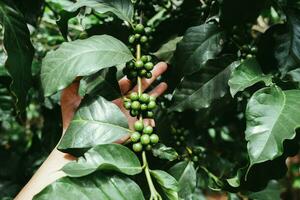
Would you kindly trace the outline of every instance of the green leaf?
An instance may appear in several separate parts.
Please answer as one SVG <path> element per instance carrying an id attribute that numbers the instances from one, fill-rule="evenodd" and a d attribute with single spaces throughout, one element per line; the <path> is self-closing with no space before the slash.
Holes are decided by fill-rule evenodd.
<path id="1" fill-rule="evenodd" d="M 196 171 L 192 162 L 188 162 L 184 161 L 178 163 L 171 168 L 170 168 L 169 172 L 178 182 L 178 193 L 180 197 L 184 199 L 188 198 L 191 194 L 193 194 L 196 188 Z"/>
<path id="2" fill-rule="evenodd" d="M 163 144 L 159 144 L 155 145 L 152 149 L 152 152 L 155 157 L 159 157 L 161 159 L 165 159 L 171 161 L 173 161 L 177 159 L 178 158 L 178 154 L 175 149 L 171 148 L 173 147 L 168 147 Z"/>
<path id="3" fill-rule="evenodd" d="M 156 179 L 157 182 L 160 186 L 169 200 L 179 200 L 178 193 L 177 194 L 178 188 L 178 183 L 176 180 L 176 179 L 166 172 L 161 170 L 151 170 L 150 172 L 152 176 Z"/>
<path id="4" fill-rule="evenodd" d="M 278 200 L 282 199 L 280 197 L 281 191 L 280 186 L 278 182 L 274 180 L 273 180 L 271 181 L 270 181 L 266 188 L 263 190 L 258 192 L 254 192 L 247 195 L 246 196 L 251 199 L 256 200 Z"/>
<path id="5" fill-rule="evenodd" d="M 168 84 L 172 87 L 176 86 L 183 76 L 191 74 L 198 71 L 207 64 L 208 60 L 216 58 L 221 51 L 226 38 L 225 37 L 225 33 L 215 24 L 203 24 L 203 25 L 192 27 L 188 29 L 184 35 L 182 40 L 177 44 L 176 50 L 174 54 L 174 65 L 171 69 L 170 75 L 170 79 Z"/>
<path id="6" fill-rule="evenodd" d="M 300 38 L 300 30 L 299 26 L 300 22 L 299 19 L 298 12 L 292 9 L 287 10 L 288 24 L 280 25 L 273 26 L 271 30 L 269 31 L 270 33 L 274 32 L 273 35 L 275 41 L 275 45 L 274 49 L 275 49 L 274 55 L 278 63 L 278 67 L 283 77 L 289 71 L 295 69 L 299 66 L 300 62 L 300 53 L 297 49 L 297 47 L 300 43 L 299 36 Z"/>
<path id="7" fill-rule="evenodd" d="M 64 43 L 55 51 L 53 51 L 47 54 L 43 61 L 41 73 L 42 84 L 45 92 L 45 96 L 49 96 L 59 90 L 66 88 L 78 76 L 87 76 L 95 73 L 102 69 L 125 63 L 133 58 L 133 57 L 129 49 L 120 41 L 108 35 L 102 35 L 100 36 L 94 36 L 84 40 L 77 40 L 72 42 Z"/>
<path id="8" fill-rule="evenodd" d="M 121 94 L 118 82 L 116 77 L 116 73 L 117 71 L 115 67 L 111 67 L 113 68 L 104 69 L 90 76 L 85 77 L 80 80 L 80 84 L 79 91 L 80 96 L 84 96 L 87 95 L 92 96 L 99 95 L 103 97 L 108 100 L 113 100 L 118 98 L 122 95 Z"/>
<path id="9" fill-rule="evenodd" d="M 71 162 L 65 165 L 62 169 L 68 176 L 74 177 L 78 177 L 85 176 L 92 173 L 96 171 L 105 171 L 110 170 L 119 172 L 123 173 L 127 175 L 134 175 L 139 174 L 142 170 L 141 165 L 139 160 L 133 152 L 126 147 L 118 144 L 104 144 L 93 147 L 89 150 L 81 157 L 76 161 Z"/>
<path id="10" fill-rule="evenodd" d="M 168 41 L 168 42 L 161 46 L 159 50 L 154 53 L 153 53 L 157 58 L 166 62 L 170 63 L 171 59 L 172 60 L 174 53 L 176 49 L 177 43 L 181 41 L 182 39 L 182 37 L 177 37 L 175 38 Z"/>
<path id="11" fill-rule="evenodd" d="M 30 34 L 23 16 L 21 12 L 9 1 L 0 1 L 0 22 L 4 29 L 4 39 L 3 43 L 8 57 L 5 63 L 5 66 L 9 73 L 12 79 L 11 86 L 10 88 L 12 92 L 16 97 L 17 100 L 16 105 L 19 110 L 24 110 L 26 106 L 27 96 L 29 90 L 31 86 L 32 77 L 31 74 L 31 67 L 34 51 L 33 47 L 30 40 Z"/>
<path id="12" fill-rule="evenodd" d="M 51 199 L 60 200 L 72 200 L 76 199 L 85 200 L 94 200 L 98 199 L 105 200 L 144 200 L 143 194 L 141 190 L 137 184 L 130 179 L 122 176 L 116 175 L 111 175 L 100 173 L 95 173 L 86 177 L 78 178 L 73 178 L 65 177 L 60 179 L 48 186 L 33 198 L 33 200 L 47 200 Z"/>
<path id="13" fill-rule="evenodd" d="M 173 103 L 169 111 L 176 111 L 181 112 L 188 109 L 208 109 L 213 102 L 226 96 L 226 94 L 229 94 L 229 90 L 228 81 L 232 72 L 235 67 L 239 65 L 239 62 L 235 62 L 229 65 L 231 59 L 225 58 L 227 59 L 221 59 L 211 60 L 198 72 L 192 75 L 184 77 L 177 89 L 175 91 L 173 97 Z"/>
<path id="14" fill-rule="evenodd" d="M 116 105 L 110 102 L 99 96 L 94 99 L 91 99 L 84 102 L 76 113 L 61 141 L 58 147 L 58 149 L 64 152 L 71 152 L 76 153 L 76 149 L 79 150 L 85 150 L 100 144 L 106 144 L 110 143 L 115 142 L 128 134 L 128 133 L 132 131 L 128 129 L 128 124 L 127 119 L 125 116 Z"/>
<path id="15" fill-rule="evenodd" d="M 300 96 L 300 90 L 291 90 L 283 91 L 277 86 L 272 87 L 264 88 L 254 93 L 248 103 L 246 110 L 246 119 L 247 125 L 246 132 L 246 139 L 248 142 L 247 148 L 250 159 L 250 167 L 255 164 L 264 162 L 269 160 L 273 160 L 283 154 L 283 141 L 295 138 L 295 129 L 300 126 L 300 111 L 298 108 L 300 104 L 299 100 Z"/>
<path id="16" fill-rule="evenodd" d="M 121 19 L 128 22 L 128 23 L 132 23 L 133 13 L 134 15 L 134 10 L 132 2 L 129 0 L 78 0 L 78 1 L 66 9 L 66 10 L 70 12 L 74 12 L 78 10 L 79 8 L 83 7 L 87 7 L 91 8 L 97 12 L 101 14 L 103 14 L 109 12 L 113 13 Z"/>
<path id="17" fill-rule="evenodd" d="M 234 69 L 231 75 L 230 79 L 228 83 L 230 87 L 230 91 L 233 98 L 235 96 L 237 92 L 243 91 L 247 88 L 257 83 L 262 81 L 264 82 L 266 86 L 268 86 L 272 84 L 272 76 L 270 75 L 266 75 L 262 72 L 259 64 L 255 58 L 254 58 L 243 61 L 239 66 Z"/>

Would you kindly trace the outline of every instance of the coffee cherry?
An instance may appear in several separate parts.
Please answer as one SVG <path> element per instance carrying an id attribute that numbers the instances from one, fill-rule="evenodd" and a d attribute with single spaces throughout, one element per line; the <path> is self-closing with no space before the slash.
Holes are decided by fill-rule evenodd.
<path id="1" fill-rule="evenodd" d="M 139 110 L 140 109 L 140 105 L 141 106 L 139 101 L 133 101 L 131 104 L 131 108 L 134 110 Z"/>
<path id="2" fill-rule="evenodd" d="M 156 101 L 156 97 L 152 96 L 150 96 L 150 101 Z"/>
<path id="3" fill-rule="evenodd" d="M 141 152 L 143 148 L 142 144 L 140 143 L 135 143 L 134 145 L 133 143 L 132 149 L 136 152 Z"/>
<path id="4" fill-rule="evenodd" d="M 150 79 L 152 77 L 152 73 L 151 72 L 147 72 L 145 77 L 148 79 Z"/>
<path id="5" fill-rule="evenodd" d="M 150 96 L 148 94 L 144 93 L 139 97 L 139 100 L 144 103 L 148 103 L 150 99 Z"/>
<path id="6" fill-rule="evenodd" d="M 128 75 L 128 76 L 129 79 L 133 79 L 137 77 L 137 75 L 138 75 L 136 71 L 131 70 Z"/>
<path id="7" fill-rule="evenodd" d="M 147 71 L 151 71 L 154 67 L 154 64 L 151 62 L 147 62 L 144 66 Z"/>
<path id="8" fill-rule="evenodd" d="M 139 34 L 135 34 L 134 36 L 136 40 L 140 39 L 141 35 Z"/>
<path id="9" fill-rule="evenodd" d="M 134 69 L 134 62 L 129 62 L 127 66 L 128 69 Z"/>
<path id="10" fill-rule="evenodd" d="M 198 156 L 193 156 L 192 160 L 195 162 L 198 162 L 199 160 Z"/>
<path id="11" fill-rule="evenodd" d="M 144 55 L 141 57 L 141 59 L 144 63 L 148 62 L 148 56 Z"/>
<path id="12" fill-rule="evenodd" d="M 135 32 L 138 33 L 143 33 L 144 32 L 144 28 L 143 24 L 137 24 L 135 28 Z"/>
<path id="13" fill-rule="evenodd" d="M 139 111 L 137 110 L 132 110 L 131 109 L 130 114 L 132 117 L 137 117 L 135 116 L 139 115 Z"/>
<path id="14" fill-rule="evenodd" d="M 153 147 L 149 144 L 144 148 L 148 151 L 150 151 L 152 148 Z"/>
<path id="15" fill-rule="evenodd" d="M 177 146 L 181 146 L 181 142 L 179 141 L 177 141 L 176 144 Z"/>
<path id="16" fill-rule="evenodd" d="M 142 121 L 136 121 L 134 125 L 134 129 L 137 131 L 142 131 L 144 127 L 144 126 Z"/>
<path id="17" fill-rule="evenodd" d="M 139 60 L 138 59 L 135 63 L 135 67 L 138 69 L 141 69 L 144 65 L 143 61 Z"/>
<path id="18" fill-rule="evenodd" d="M 156 102 L 154 101 L 150 101 L 148 104 L 148 109 L 151 110 L 155 109 L 156 107 Z"/>
<path id="19" fill-rule="evenodd" d="M 159 142 L 159 138 L 158 135 L 154 134 L 153 134 L 150 136 L 150 140 L 152 144 L 155 144 Z"/>
<path id="20" fill-rule="evenodd" d="M 146 111 L 148 109 L 148 105 L 146 104 L 141 104 L 141 108 L 140 108 L 142 111 Z"/>
<path id="21" fill-rule="evenodd" d="M 148 118 L 153 118 L 154 117 L 154 113 L 151 111 L 147 111 L 146 116 Z"/>
<path id="22" fill-rule="evenodd" d="M 134 132 L 131 136 L 131 141 L 135 143 L 139 141 L 141 136 L 139 132 Z"/>
<path id="23" fill-rule="evenodd" d="M 124 106 L 128 111 L 131 107 L 131 102 L 124 102 Z"/>
<path id="24" fill-rule="evenodd" d="M 140 75 L 138 76 L 145 77 L 147 75 L 147 71 L 145 69 L 141 69 L 142 70 L 139 70 L 138 74 Z"/>
<path id="25" fill-rule="evenodd" d="M 128 40 L 130 44 L 133 44 L 134 43 L 136 38 L 134 37 L 136 36 L 132 35 L 128 37 L 130 38 Z"/>
<path id="26" fill-rule="evenodd" d="M 135 101 L 139 99 L 139 96 L 137 92 L 132 92 L 130 95 L 130 97 L 131 101 Z"/>
<path id="27" fill-rule="evenodd" d="M 146 145 L 148 145 L 150 142 L 150 136 L 146 134 L 144 135 L 142 135 L 140 139 L 141 140 L 141 144 Z"/>
<path id="28" fill-rule="evenodd" d="M 148 41 L 148 37 L 146 36 L 142 36 L 140 39 L 141 44 L 142 43 L 146 43 Z"/>
<path id="29" fill-rule="evenodd" d="M 181 136 L 180 135 L 179 140 L 183 142 L 184 140 L 185 142 L 185 137 L 183 136 Z"/>
<path id="30" fill-rule="evenodd" d="M 147 127 L 144 127 L 143 132 L 145 134 L 149 134 L 150 135 L 153 131 L 153 127 L 149 126 L 145 126 Z"/>

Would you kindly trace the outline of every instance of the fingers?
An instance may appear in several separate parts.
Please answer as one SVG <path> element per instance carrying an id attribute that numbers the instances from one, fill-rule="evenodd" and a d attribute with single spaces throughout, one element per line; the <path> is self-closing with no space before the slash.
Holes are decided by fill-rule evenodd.
<path id="1" fill-rule="evenodd" d="M 119 83 L 119 85 L 121 93 L 122 94 L 124 95 L 125 94 L 131 89 L 131 81 L 126 77 L 122 77 L 124 78 L 120 79 L 118 83 Z"/>
<path id="2" fill-rule="evenodd" d="M 159 97 L 161 95 L 167 90 L 168 86 L 165 82 L 163 82 L 161 83 L 152 90 L 149 94 L 150 95 L 155 97 Z"/>
<path id="3" fill-rule="evenodd" d="M 147 79 L 143 78 L 142 81 L 142 91 L 145 91 L 156 79 L 166 71 L 168 66 L 167 65 L 166 63 L 162 62 L 161 62 L 157 64 L 154 68 L 152 72 L 152 77 L 149 79 Z M 135 86 L 132 90 L 136 92 L 138 90 L 138 86 Z"/>

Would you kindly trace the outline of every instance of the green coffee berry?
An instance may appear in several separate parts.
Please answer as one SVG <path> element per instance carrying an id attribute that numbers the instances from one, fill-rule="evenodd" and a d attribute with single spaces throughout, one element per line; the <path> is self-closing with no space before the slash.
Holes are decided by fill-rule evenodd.
<path id="1" fill-rule="evenodd" d="M 148 109 L 151 110 L 155 109 L 156 107 L 157 106 L 155 101 L 150 101 L 148 104 Z"/>
<path id="2" fill-rule="evenodd" d="M 148 41 L 148 37 L 146 36 L 142 36 L 140 39 L 141 44 L 142 43 L 146 43 Z"/>
<path id="3" fill-rule="evenodd" d="M 153 147 L 149 144 L 144 148 L 148 151 L 150 151 L 152 148 Z"/>
<path id="4" fill-rule="evenodd" d="M 131 102 L 127 101 L 128 102 L 124 102 L 124 106 L 128 111 L 131 107 Z"/>
<path id="5" fill-rule="evenodd" d="M 141 106 L 139 101 L 133 101 L 131 104 L 131 108 L 134 110 L 139 110 L 140 109 L 140 105 Z"/>
<path id="6" fill-rule="evenodd" d="M 136 40 L 140 39 L 141 35 L 140 34 L 136 34 L 134 35 Z"/>
<path id="7" fill-rule="evenodd" d="M 146 104 L 141 104 L 141 108 L 140 108 L 142 111 L 146 111 L 148 109 L 148 105 Z"/>
<path id="8" fill-rule="evenodd" d="M 144 66 L 147 71 L 151 71 L 154 67 L 154 64 L 151 62 L 147 62 Z"/>
<path id="9" fill-rule="evenodd" d="M 130 113 L 131 116 L 134 117 L 138 116 L 139 115 L 139 111 L 137 110 L 131 110 Z"/>
<path id="10" fill-rule="evenodd" d="M 143 68 L 144 64 L 142 60 L 138 60 L 135 62 L 135 66 L 138 70 L 139 69 Z"/>
<path id="11" fill-rule="evenodd" d="M 148 103 L 150 99 L 150 96 L 148 94 L 144 93 L 139 97 L 139 100 L 144 103 Z"/>
<path id="12" fill-rule="evenodd" d="M 153 133 L 150 137 L 150 140 L 152 144 L 157 144 L 159 142 L 159 138 L 158 135 L 154 134 Z"/>
<path id="13" fill-rule="evenodd" d="M 147 72 L 145 69 L 141 69 L 140 71 L 139 69 L 139 73 L 138 71 L 139 76 L 144 77 L 146 76 Z"/>
<path id="14" fill-rule="evenodd" d="M 153 131 L 153 127 L 151 126 L 146 126 L 145 128 L 144 126 L 143 133 L 145 134 L 149 134 L 150 135 Z"/>
<path id="15" fill-rule="evenodd" d="M 146 116 L 148 118 L 153 118 L 154 117 L 154 113 L 151 111 L 147 111 Z"/>
<path id="16" fill-rule="evenodd" d="M 144 32 L 144 28 L 143 24 L 137 24 L 135 28 L 135 32 L 138 33 L 143 33 Z"/>
<path id="17" fill-rule="evenodd" d="M 146 134 L 144 135 L 142 135 L 140 139 L 141 140 L 141 144 L 144 145 L 148 145 L 150 142 L 150 136 Z"/>
<path id="18" fill-rule="evenodd" d="M 134 37 L 136 36 L 133 35 L 129 36 L 129 40 L 128 38 L 129 43 L 133 44 L 134 43 L 136 38 Z"/>
<path id="19" fill-rule="evenodd" d="M 131 136 L 131 141 L 135 143 L 139 141 L 141 136 L 139 132 L 134 132 Z"/>
<path id="20" fill-rule="evenodd" d="M 140 143 L 135 143 L 134 145 L 133 143 L 132 149 L 136 152 L 141 152 L 143 148 L 142 144 Z"/>
<path id="21" fill-rule="evenodd" d="M 152 77 L 152 73 L 151 72 L 147 72 L 145 77 L 148 79 L 150 79 Z"/>
<path id="22" fill-rule="evenodd" d="M 129 97 L 130 97 L 131 101 L 135 101 L 139 99 L 139 96 L 137 92 L 132 92 Z"/>
<path id="23" fill-rule="evenodd" d="M 134 125 L 134 129 L 137 131 L 142 131 L 144 127 L 144 125 L 142 121 L 136 121 Z"/>
<path id="24" fill-rule="evenodd" d="M 141 60 L 145 63 L 149 62 L 148 61 L 148 56 L 144 55 L 141 57 Z"/>

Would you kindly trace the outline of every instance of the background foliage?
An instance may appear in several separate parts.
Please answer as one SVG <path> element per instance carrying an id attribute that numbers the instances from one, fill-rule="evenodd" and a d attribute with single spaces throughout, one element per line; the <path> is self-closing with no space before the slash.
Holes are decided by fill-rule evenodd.
<path id="1" fill-rule="evenodd" d="M 300 186 L 299 165 L 299 157 L 290 158 L 286 164 L 286 158 L 297 155 L 299 148 L 299 140 L 296 133 L 300 123 L 299 101 L 300 97 L 299 83 L 300 49 L 300 2 L 296 0 L 217 0 L 168 0 L 143 4 L 144 16 L 150 26 L 154 27 L 153 39 L 148 49 L 159 60 L 167 61 L 171 66 L 165 76 L 159 78 L 158 83 L 165 80 L 169 85 L 169 91 L 160 99 L 160 105 L 156 112 L 157 130 L 163 143 L 153 150 L 153 155 L 148 161 L 155 168 L 150 173 L 169 199 L 176 199 L 174 186 L 177 179 L 179 196 L 183 199 L 203 199 L 215 195 L 226 196 L 230 199 L 281 199 L 299 199 L 297 190 Z M 27 0 L 19 1 L 0 0 L 0 22 L 2 26 L 1 38 L 0 69 L 0 199 L 12 199 L 24 185 L 58 142 L 61 133 L 60 90 L 66 87 L 78 76 L 84 76 L 80 84 L 80 95 L 89 97 L 93 103 L 84 102 L 77 115 L 89 116 L 89 106 L 97 106 L 115 113 L 119 111 L 103 98 L 94 94 L 100 94 L 109 101 L 121 95 L 116 86 L 116 80 L 122 76 L 122 65 L 133 58 L 126 46 L 134 13 L 134 8 L 130 1 L 81 1 L 75 2 L 67 0 Z M 136 199 L 144 198 L 142 192 L 146 191 L 143 180 L 138 176 L 132 180 L 120 174 L 102 175 L 103 171 L 92 173 L 104 163 L 84 165 L 79 161 L 63 168 L 72 177 L 85 176 L 79 179 L 64 178 L 55 183 L 59 193 L 63 194 L 64 184 L 72 184 L 80 188 L 85 181 L 91 184 L 108 184 L 110 178 L 132 191 Z M 80 143 L 70 146 L 68 138 L 64 138 L 58 149 L 80 155 L 84 152 L 90 156 L 99 156 L 100 152 L 110 152 L 109 148 L 114 148 L 123 153 L 127 150 L 117 146 L 94 145 Z M 126 153 L 132 162 L 126 163 L 122 160 L 105 160 L 119 172 L 128 175 L 140 174 L 140 164 L 131 153 Z M 112 117 L 108 115 L 104 120 L 110 123 L 120 124 L 121 128 L 116 128 L 118 134 L 123 135 L 128 127 L 121 115 L 112 121 Z M 91 46 L 106 56 L 100 57 L 83 54 Z M 50 199 L 52 194 L 45 191 L 37 199 Z M 99 142 L 112 142 L 116 138 L 99 138 Z M 87 137 L 69 129 L 69 138 L 77 134 L 81 137 Z M 89 166 L 82 174 L 71 170 Z M 111 49 L 116 52 L 106 55 L 104 50 Z M 76 68 L 72 71 L 67 69 L 70 64 Z M 96 191 L 93 195 L 99 197 L 102 192 Z M 111 93 L 107 93 L 106 87 L 113 88 Z M 100 132 L 105 132 L 104 127 L 98 127 Z M 104 178 L 95 180 L 95 174 Z M 52 79 L 62 74 L 66 77 Z M 74 120 L 71 125 L 76 128 L 77 124 Z M 114 59 L 103 59 L 113 55 Z M 63 67 L 53 71 L 58 65 Z M 126 166 L 118 166 L 121 161 Z"/>

